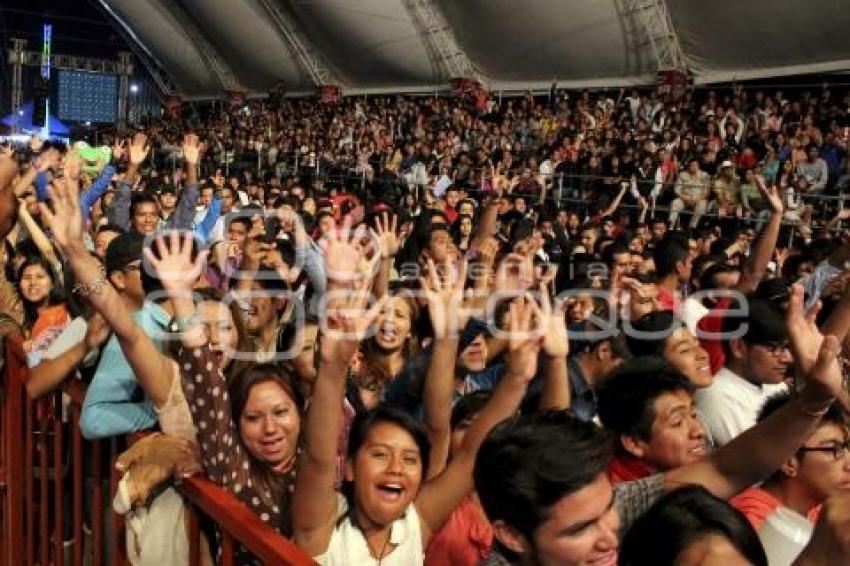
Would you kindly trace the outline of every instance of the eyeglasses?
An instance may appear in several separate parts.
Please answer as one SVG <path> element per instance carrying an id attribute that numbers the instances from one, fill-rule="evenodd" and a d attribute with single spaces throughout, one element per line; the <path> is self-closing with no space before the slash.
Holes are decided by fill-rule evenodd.
<path id="1" fill-rule="evenodd" d="M 801 447 L 798 452 L 814 452 L 831 453 L 835 461 L 841 460 L 850 450 L 850 439 L 848 439 L 843 442 L 836 442 L 825 446 L 813 447 Z"/>

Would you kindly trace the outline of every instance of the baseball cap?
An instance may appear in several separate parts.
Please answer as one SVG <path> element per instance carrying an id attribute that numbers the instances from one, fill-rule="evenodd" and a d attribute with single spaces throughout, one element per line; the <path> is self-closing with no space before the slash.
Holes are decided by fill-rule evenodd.
<path id="1" fill-rule="evenodd" d="M 471 345 L 474 340 L 481 334 L 486 333 L 488 330 L 486 323 L 476 319 L 470 318 L 460 335 L 458 352 L 461 352 Z"/>
<path id="2" fill-rule="evenodd" d="M 733 162 L 729 160 L 726 160 L 721 163 L 720 168 L 729 168 L 734 167 L 734 163 Z"/>
<path id="3" fill-rule="evenodd" d="M 135 232 L 129 232 L 118 236 L 111 241 L 108 246 L 105 253 L 105 266 L 107 274 L 120 270 L 124 268 L 131 263 L 142 259 L 142 250 L 145 238 L 144 236 Z"/>

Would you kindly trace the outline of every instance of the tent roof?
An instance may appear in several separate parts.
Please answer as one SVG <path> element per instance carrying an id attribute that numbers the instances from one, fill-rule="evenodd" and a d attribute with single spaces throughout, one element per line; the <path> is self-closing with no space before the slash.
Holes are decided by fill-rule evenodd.
<path id="1" fill-rule="evenodd" d="M 314 92 L 312 76 L 293 53 L 290 28 L 329 72 L 330 83 L 342 85 L 344 92 L 427 90 L 446 87 L 447 79 L 430 34 L 417 24 L 416 5 L 427 1 L 438 7 L 457 42 L 486 86 L 494 90 L 547 86 L 555 81 L 564 86 L 610 86 L 653 83 L 656 66 L 654 54 L 629 0 L 310 0 L 98 0 L 170 77 L 184 95 L 199 97 L 217 96 L 229 89 L 265 94 L 279 83 L 289 92 Z M 850 69 L 850 44 L 843 37 L 850 25 L 850 13 L 840 0 L 809 0 L 801 3 L 788 0 L 678 0 L 665 2 L 686 63 L 699 83 Z M 268 15 L 271 4 L 285 25 Z"/>

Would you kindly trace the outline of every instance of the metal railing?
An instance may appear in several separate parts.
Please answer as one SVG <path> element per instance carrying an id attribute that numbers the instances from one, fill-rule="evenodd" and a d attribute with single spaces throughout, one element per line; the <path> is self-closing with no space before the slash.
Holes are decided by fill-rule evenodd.
<path id="1" fill-rule="evenodd" d="M 0 566 L 71 565 L 128 565 L 124 519 L 110 508 L 119 480 L 115 467 L 116 456 L 140 435 L 89 441 L 82 437 L 79 422 L 87 385 L 74 377 L 67 379 L 63 387 L 38 400 L 30 399 L 25 388 L 28 372 L 21 335 L 12 335 L 5 339 L 5 366 L 0 376 Z M 202 477 L 184 479 L 177 488 L 188 504 L 189 516 L 190 566 L 201 565 L 200 515 L 204 515 L 215 524 L 220 532 L 220 564 L 233 564 L 235 548 L 240 545 L 266 564 L 304 566 L 315 562 L 291 542 L 266 525 L 230 493 Z"/>

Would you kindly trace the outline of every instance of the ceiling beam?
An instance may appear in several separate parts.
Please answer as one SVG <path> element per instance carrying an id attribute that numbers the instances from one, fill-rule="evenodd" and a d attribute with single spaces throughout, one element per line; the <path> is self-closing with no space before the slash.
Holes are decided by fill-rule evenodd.
<path id="1" fill-rule="evenodd" d="M 480 74 L 457 41 L 452 29 L 438 5 L 432 0 L 404 0 L 404 5 L 410 15 L 437 67 L 441 80 L 447 80 L 451 78 L 482 78 Z"/>
<path id="2" fill-rule="evenodd" d="M 272 0 L 253 0 L 255 4 L 268 18 L 273 24 L 303 71 L 316 86 L 327 85 L 335 85 L 344 86 L 340 80 L 331 70 L 322 57 L 305 36 L 298 28 L 297 24 L 282 10 L 279 2 Z"/>
<path id="3" fill-rule="evenodd" d="M 114 21 L 117 25 L 117 30 L 137 58 L 145 68 L 162 96 L 164 97 L 176 94 L 178 90 L 175 83 L 159 61 L 148 49 L 127 23 L 107 4 L 106 0 L 91 0 L 92 4 L 104 14 L 108 20 Z"/>

